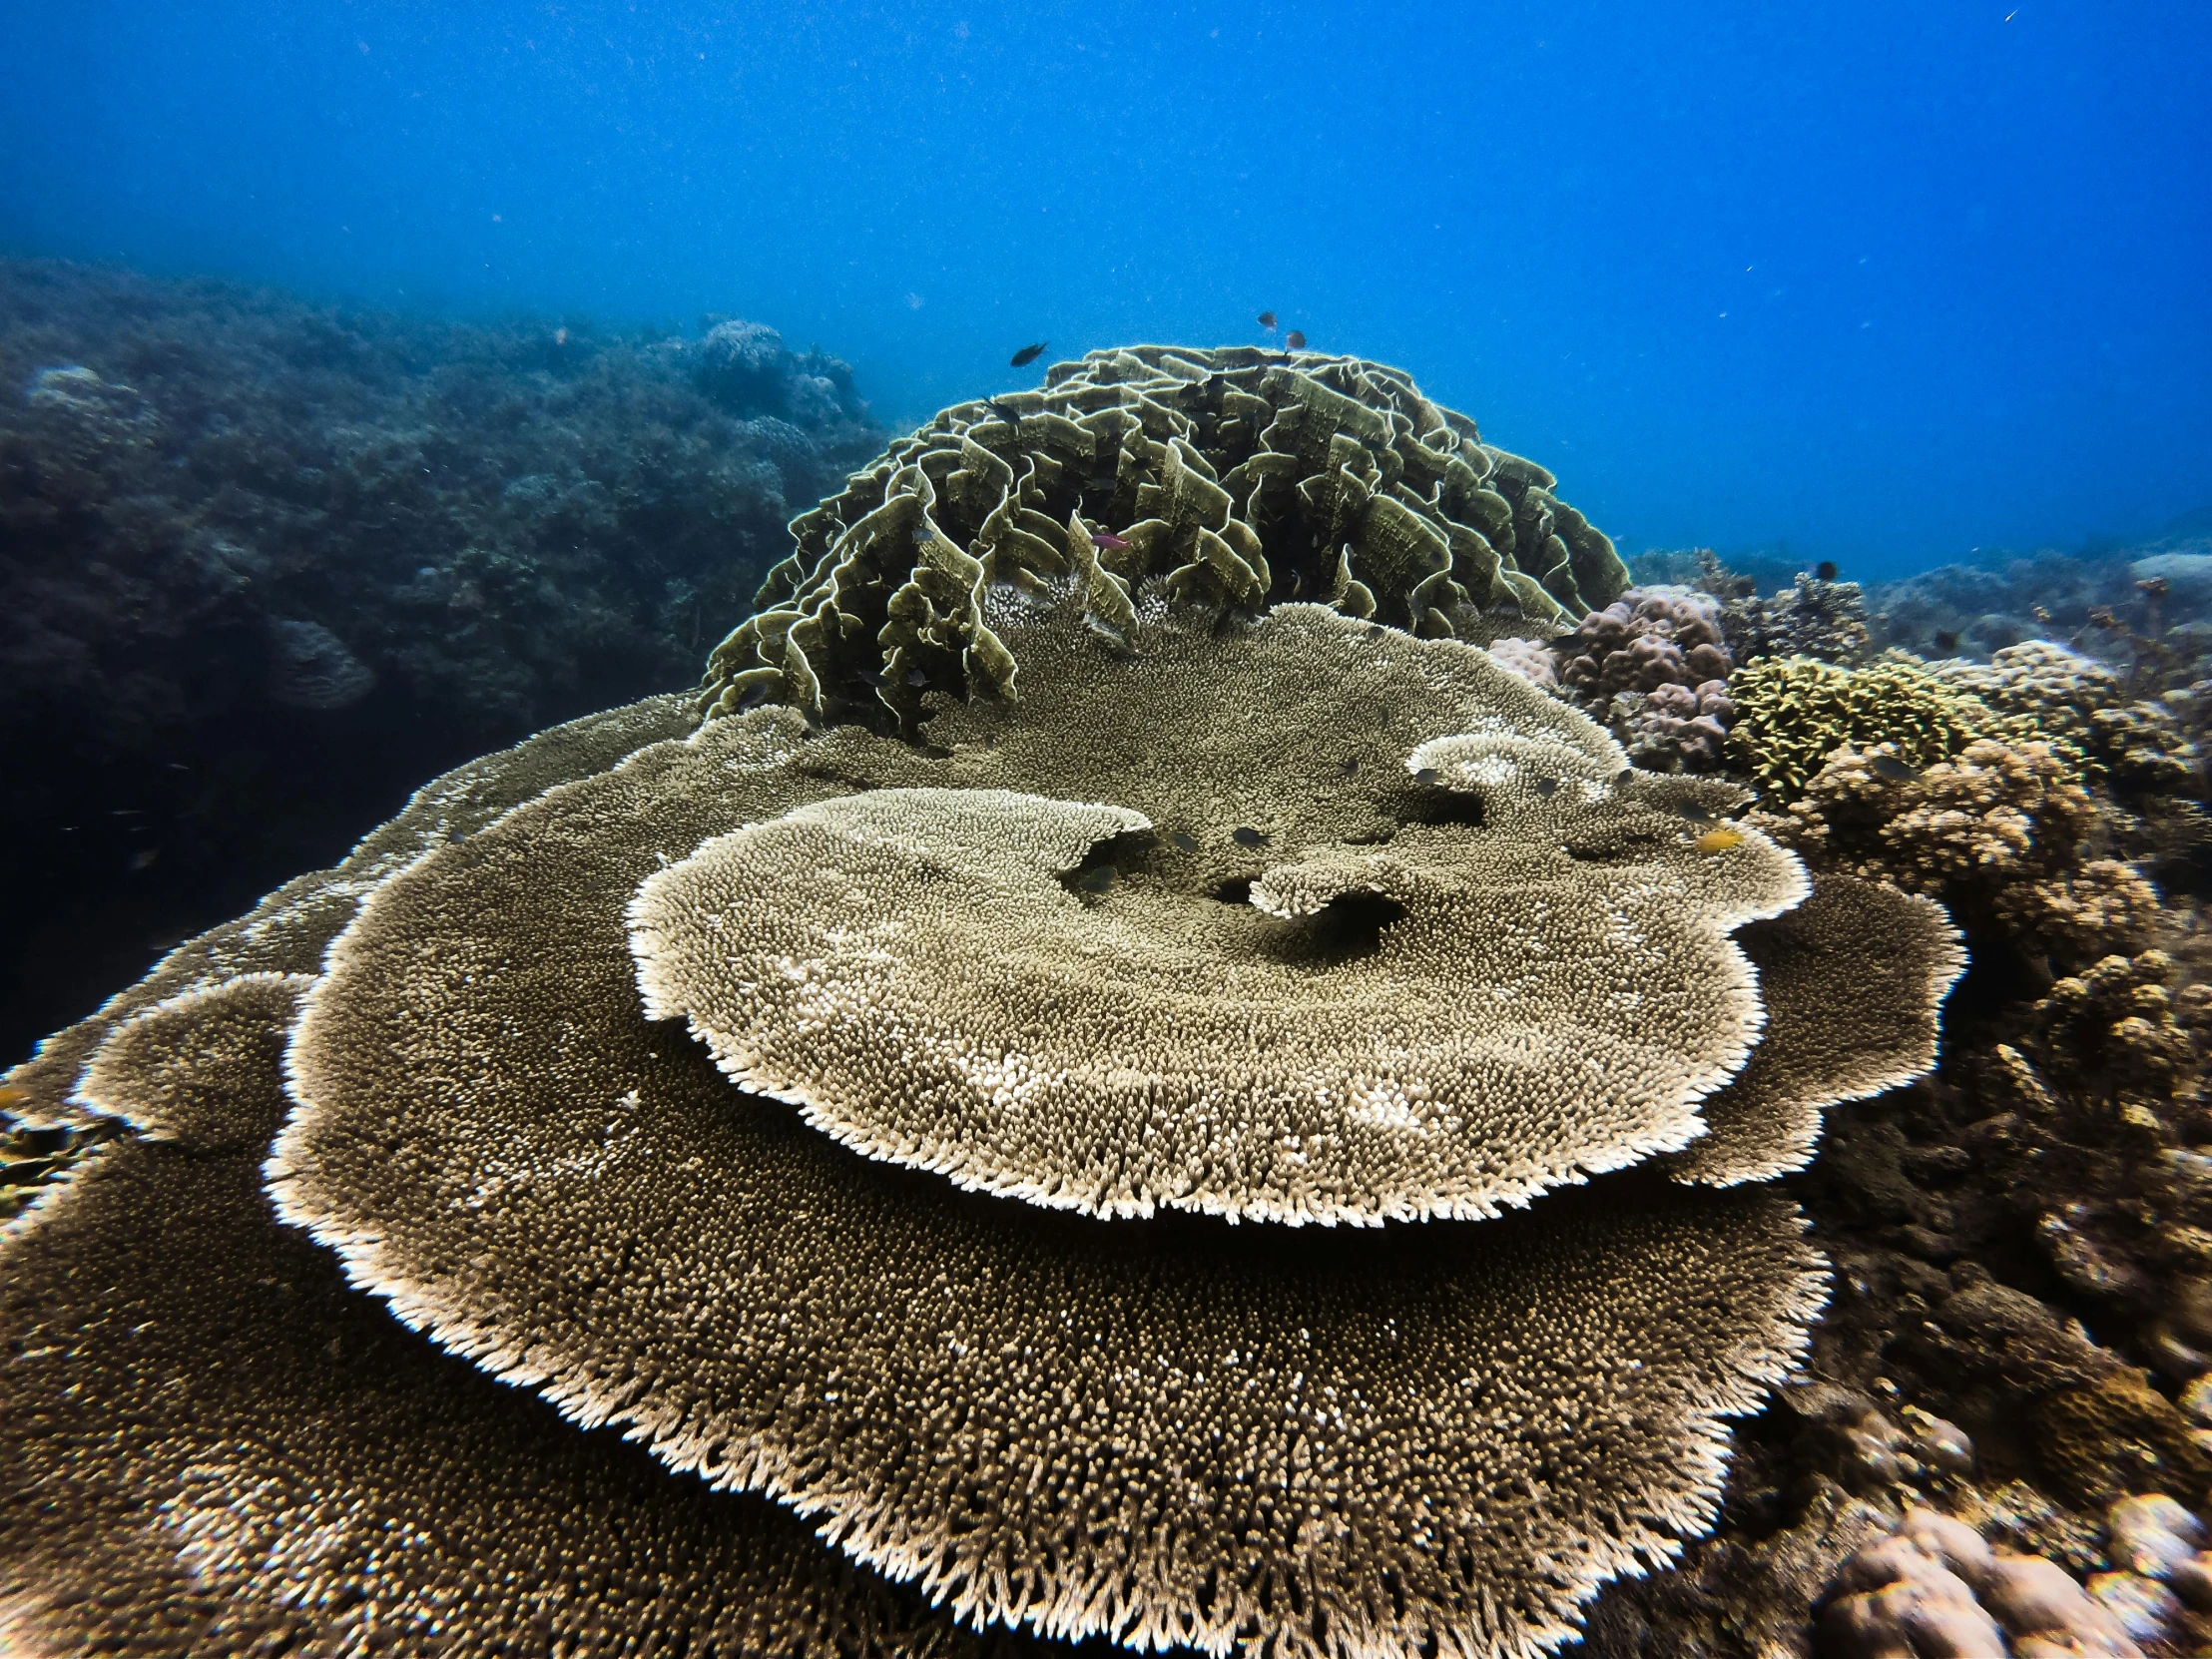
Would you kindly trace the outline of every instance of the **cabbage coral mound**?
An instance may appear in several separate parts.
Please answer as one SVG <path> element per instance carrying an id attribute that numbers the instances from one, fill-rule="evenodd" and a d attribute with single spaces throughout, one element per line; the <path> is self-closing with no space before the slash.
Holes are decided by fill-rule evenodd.
<path id="1" fill-rule="evenodd" d="M 1605 733 L 1452 638 L 1425 639 L 1324 604 L 1252 605 L 1164 569 L 1133 571 L 1117 627 L 1100 627 L 1098 572 L 1074 569 L 978 589 L 972 619 L 1022 669 L 1012 697 L 928 683 L 894 736 L 778 700 L 670 736 L 656 708 L 478 765 L 460 810 L 434 785 L 390 832 L 51 1045 L 36 1082 L 83 1058 L 72 1110 L 118 1127 L 109 1148 L 14 1228 L 0 1272 L 11 1408 L 0 1420 L 0 1480 L 37 1498 L 0 1516 L 0 1617 L 36 1651 L 132 1637 L 151 1650 L 959 1653 L 1103 1636 L 1138 1647 L 1299 1655 L 1536 1655 L 1558 1646 L 1606 1579 L 1659 1566 L 1712 1523 L 1737 1416 L 1795 1366 L 1826 1271 L 1769 1177 L 1810 1157 L 1822 1107 L 1921 1070 L 1958 953 L 1939 909 L 1867 882 L 1809 883 L 1797 859 L 1749 826 L 1699 833 L 1743 799 L 1725 784 L 1633 774 Z"/>

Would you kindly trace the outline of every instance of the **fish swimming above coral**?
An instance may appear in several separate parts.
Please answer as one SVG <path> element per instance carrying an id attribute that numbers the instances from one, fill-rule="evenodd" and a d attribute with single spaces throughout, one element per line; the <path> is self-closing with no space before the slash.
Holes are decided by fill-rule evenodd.
<path id="1" fill-rule="evenodd" d="M 45 1647 L 339 1649 L 371 1629 L 404 1648 L 649 1651 L 676 1629 L 694 1651 L 1046 1654 L 1093 1635 L 1142 1648 L 1312 1656 L 1543 1654 L 1571 1639 L 1604 1584 L 1663 1565 L 1714 1523 L 1738 1419 L 1793 1373 L 1827 1294 L 1827 1267 L 1778 1176 L 1812 1157 L 1827 1109 L 1920 1075 L 1962 953 L 1935 900 L 1807 864 L 1750 821 L 1687 837 L 1750 800 L 1729 781 L 1638 772 L 1603 728 L 1466 640 L 1492 607 L 1549 628 L 1618 565 L 1548 482 L 1381 365 L 1141 348 L 1055 369 L 1021 433 L 947 411 L 794 527 L 799 548 L 692 699 L 659 698 L 560 727 L 434 782 L 352 853 L 173 955 L 8 1077 L 18 1114 L 102 1139 L 9 1233 L 0 1268 L 8 1410 L 1 1424 L 0 1584 L 15 1628 Z M 1069 496 L 1107 453 L 1120 549 L 1098 549 Z M 1279 570 L 1334 567 L 1331 603 L 1271 600 Z"/>

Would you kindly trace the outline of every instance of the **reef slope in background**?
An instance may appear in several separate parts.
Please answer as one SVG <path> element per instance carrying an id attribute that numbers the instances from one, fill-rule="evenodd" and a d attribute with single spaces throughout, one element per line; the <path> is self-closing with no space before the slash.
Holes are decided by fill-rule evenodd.
<path id="1" fill-rule="evenodd" d="M 552 318 L 469 325 L 324 304 L 211 281 L 168 281 L 48 261 L 0 260 L 0 757 L 10 783 L 0 813 L 0 865 L 43 872 L 0 893 L 7 952 L 0 1047 L 9 1059 L 145 966 L 166 945 L 240 908 L 294 869 L 328 862 L 426 776 L 556 721 L 693 681 L 704 652 L 748 610 L 756 584 L 789 547 L 784 525 L 883 442 L 844 364 L 750 322 L 715 322 L 700 335 L 606 334 Z"/>

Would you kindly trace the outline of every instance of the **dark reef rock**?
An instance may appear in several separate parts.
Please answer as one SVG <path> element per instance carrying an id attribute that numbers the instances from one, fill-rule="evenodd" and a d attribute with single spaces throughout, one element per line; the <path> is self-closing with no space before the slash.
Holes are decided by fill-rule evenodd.
<path id="1" fill-rule="evenodd" d="M 469 325 L 319 305 L 268 291 L 23 260 L 0 262 L 0 748 L 10 785 L 0 817 L 0 861 L 16 873 L 0 900 L 11 949 L 0 1040 L 10 1059 L 169 942 L 227 913 L 300 864 L 325 862 L 429 773 L 569 716 L 687 683 L 788 545 L 785 524 L 884 441 L 841 361 L 789 349 L 773 327 L 725 319 L 697 340 L 528 319 Z"/>

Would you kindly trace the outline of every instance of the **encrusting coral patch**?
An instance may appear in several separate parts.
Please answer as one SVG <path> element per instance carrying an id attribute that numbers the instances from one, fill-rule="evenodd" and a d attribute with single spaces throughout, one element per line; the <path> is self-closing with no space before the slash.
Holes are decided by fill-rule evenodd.
<path id="1" fill-rule="evenodd" d="M 979 614 L 988 587 L 1073 578 L 1096 625 L 1117 633 L 1132 624 L 1134 595 L 1154 577 L 1169 594 L 1252 610 L 1303 598 L 1429 636 L 1486 638 L 1505 629 L 1482 620 L 1495 607 L 1514 623 L 1562 624 L 1616 598 L 1630 580 L 1610 541 L 1556 495 L 1549 471 L 1481 441 L 1471 419 L 1428 401 L 1401 371 L 1356 357 L 1136 345 L 1054 365 L 1042 389 L 948 407 L 793 526 L 799 547 L 760 590 L 757 611 L 714 650 L 700 706 L 720 716 L 772 699 L 829 719 L 865 719 L 880 705 L 910 734 L 929 690 L 1014 694 L 1018 662 Z"/>

